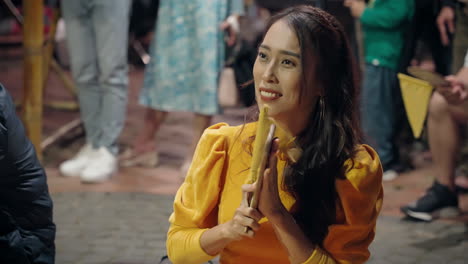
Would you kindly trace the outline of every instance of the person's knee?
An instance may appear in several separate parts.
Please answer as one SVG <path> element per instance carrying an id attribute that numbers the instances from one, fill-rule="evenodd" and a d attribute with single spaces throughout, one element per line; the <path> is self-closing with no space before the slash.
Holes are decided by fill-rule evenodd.
<path id="1" fill-rule="evenodd" d="M 429 118 L 430 118 L 434 120 L 438 120 L 448 116 L 450 113 L 449 105 L 448 103 L 442 95 L 437 92 L 434 92 L 430 100 L 429 107 Z"/>

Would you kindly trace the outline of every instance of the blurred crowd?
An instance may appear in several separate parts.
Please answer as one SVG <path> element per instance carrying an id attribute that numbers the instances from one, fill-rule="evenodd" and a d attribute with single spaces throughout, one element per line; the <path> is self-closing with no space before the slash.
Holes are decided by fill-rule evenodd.
<path id="1" fill-rule="evenodd" d="M 430 222 L 442 208 L 458 207 L 458 195 L 468 192 L 468 141 L 466 142 L 468 113 L 468 0 L 290 0 L 286 1 L 264 0 L 220 0 L 216 1 L 148 0 L 64 0 L 60 1 L 46 1 L 47 10 L 59 8 L 61 16 L 57 34 L 66 41 L 67 56 L 57 51 L 55 55 L 64 67 L 70 67 L 78 93 L 80 113 L 86 133 L 86 143 L 75 156 L 60 165 L 59 170 L 64 177 L 79 177 L 83 182 L 96 183 L 109 180 L 120 166 L 159 166 L 158 147 L 155 137 L 168 114 L 177 111 L 193 112 L 193 140 L 179 174 L 184 178 L 198 141 L 204 130 L 212 124 L 212 117 L 222 111 L 224 107 L 249 107 L 255 105 L 255 93 L 251 84 L 253 63 L 257 55 L 257 47 L 261 39 L 267 18 L 286 7 L 299 4 L 310 4 L 324 9 L 337 17 L 344 25 L 362 72 L 361 84 L 360 113 L 365 142 L 377 150 L 383 166 L 383 179 L 389 181 L 414 168 L 410 153 L 415 151 L 433 161 L 436 177 L 433 184 L 420 199 L 401 207 L 401 211 L 411 218 Z M 408 123 L 397 74 L 406 73 L 409 65 L 445 76 L 446 83 L 435 87 L 429 103 L 425 131 L 421 139 L 413 139 Z M 128 91 L 128 63 L 145 67 L 144 84 L 140 91 L 139 102 L 145 109 L 144 124 L 129 149 L 119 150 L 117 141 L 125 123 Z M 0 34 L 14 34 L 21 31 L 21 26 L 8 5 L 0 5 Z M 48 10 L 45 16 L 47 26 L 54 20 Z M 21 1 L 3 1 L 10 3 L 21 11 Z"/>

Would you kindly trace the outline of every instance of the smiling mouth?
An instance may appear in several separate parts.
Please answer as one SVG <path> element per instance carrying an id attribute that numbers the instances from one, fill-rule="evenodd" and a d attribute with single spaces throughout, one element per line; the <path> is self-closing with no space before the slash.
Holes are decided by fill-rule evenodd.
<path id="1" fill-rule="evenodd" d="M 270 89 L 268 89 L 260 88 L 259 91 L 261 98 L 265 101 L 269 101 L 277 99 L 281 97 L 282 95 L 283 94 L 274 91 Z"/>

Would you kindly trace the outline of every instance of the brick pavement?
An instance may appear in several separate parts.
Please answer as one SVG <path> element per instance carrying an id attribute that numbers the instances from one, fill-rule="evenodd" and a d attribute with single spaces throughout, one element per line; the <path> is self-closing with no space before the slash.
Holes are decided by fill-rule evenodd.
<path id="1" fill-rule="evenodd" d="M 172 202 L 173 196 L 141 193 L 108 193 L 104 192 L 92 193 L 79 193 L 70 192 L 53 194 L 55 205 L 55 219 L 57 226 L 57 250 L 56 263 L 61 264 L 92 264 L 97 263 L 144 264 L 156 263 L 165 252 L 165 241 L 168 224 L 167 220 L 172 210 Z M 462 223 L 435 222 L 429 223 L 418 223 L 403 221 L 398 217 L 390 216 L 383 216 L 378 220 L 377 234 L 375 240 L 370 249 L 372 256 L 368 263 L 377 264 L 395 263 L 402 264 L 416 264 L 420 263 L 431 264 L 442 263 L 461 264 L 468 259 L 468 227 Z"/>
<path id="2" fill-rule="evenodd" d="M 73 193 L 54 194 L 53 199 L 55 203 L 54 216 L 58 231 L 56 241 L 57 248 L 56 263 L 60 264 L 73 263 L 79 264 L 106 263 L 138 264 L 155 263 L 165 252 L 165 239 L 168 226 L 167 220 L 172 208 L 172 196 L 162 195 L 154 195 L 142 193 Z"/>

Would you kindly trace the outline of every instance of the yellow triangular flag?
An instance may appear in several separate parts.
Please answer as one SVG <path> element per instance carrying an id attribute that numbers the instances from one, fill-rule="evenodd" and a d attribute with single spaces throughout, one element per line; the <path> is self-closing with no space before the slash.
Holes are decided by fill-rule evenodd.
<path id="1" fill-rule="evenodd" d="M 414 138 L 419 138 L 421 134 L 424 124 L 425 119 L 427 115 L 428 107 L 433 88 L 431 84 L 425 81 L 411 77 L 407 75 L 399 73 L 398 76 L 400 83 L 401 90 L 406 112 L 413 134 Z"/>

